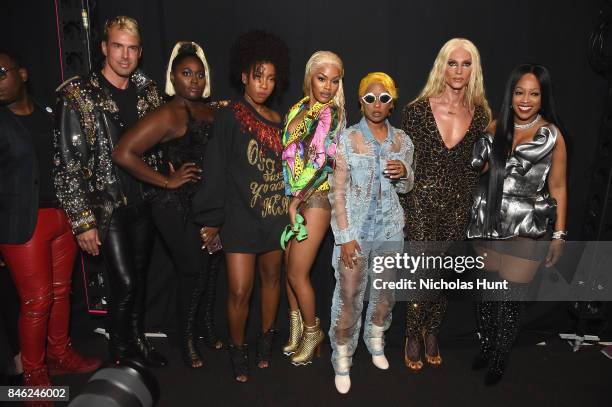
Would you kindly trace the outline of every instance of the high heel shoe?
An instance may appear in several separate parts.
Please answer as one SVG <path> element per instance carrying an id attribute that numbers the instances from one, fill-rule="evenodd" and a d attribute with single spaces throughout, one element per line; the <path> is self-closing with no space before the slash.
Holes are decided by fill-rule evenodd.
<path id="1" fill-rule="evenodd" d="M 198 368 L 202 368 L 204 364 L 200 353 L 198 349 L 192 333 L 186 333 L 186 335 L 183 339 L 183 343 L 182 354 L 183 360 L 186 366 L 196 369 Z"/>
<path id="2" fill-rule="evenodd" d="M 427 363 L 433 366 L 437 366 L 441 365 L 442 361 L 439 350 L 438 346 L 437 339 L 433 334 L 427 334 L 424 330 L 423 334 L 424 350 L 425 358 Z M 435 344 L 435 351 L 436 351 L 435 355 L 430 355 L 427 348 L 434 347 Z M 435 339 L 427 341 L 431 337 Z"/>
<path id="3" fill-rule="evenodd" d="M 222 255 L 219 253 L 214 253 L 210 258 L 206 287 L 202 296 L 199 314 L 202 315 L 198 320 L 197 325 L 198 338 L 203 340 L 206 346 L 209 348 L 218 350 L 223 348 L 223 342 L 217 336 L 214 322 L 216 294 L 217 288 L 216 283 Z"/>
<path id="4" fill-rule="evenodd" d="M 248 345 L 244 344 L 241 346 L 236 346 L 230 343 L 227 347 L 229 354 L 234 377 L 235 380 L 242 383 L 247 382 L 249 378 L 249 364 Z"/>
<path id="5" fill-rule="evenodd" d="M 195 339 L 195 316 L 197 312 L 199 302 L 202 291 L 197 287 L 192 294 L 186 314 L 182 316 L 183 320 L 182 356 L 185 364 L 189 367 L 194 368 L 201 368 L 204 364 L 200 353 L 197 347 L 197 342 Z"/>
<path id="6" fill-rule="evenodd" d="M 301 338 L 303 333 L 303 323 L 300 311 L 299 310 L 289 311 L 289 337 L 287 343 L 283 346 L 282 350 L 285 355 L 289 356 L 293 354 L 297 349 Z"/>
<path id="7" fill-rule="evenodd" d="M 423 363 L 420 358 L 420 342 L 413 338 L 407 337 L 405 338 L 404 353 L 404 361 L 405 365 L 413 371 L 417 372 L 421 370 L 423 366 Z M 418 360 L 412 360 L 409 356 L 409 341 L 413 341 L 412 342 L 418 353 Z"/>
<path id="8" fill-rule="evenodd" d="M 297 349 L 290 357 L 292 364 L 296 366 L 301 365 L 306 365 L 311 363 L 314 356 L 319 357 L 321 345 L 325 337 L 324 333 L 320 328 L 320 322 L 318 318 L 315 318 L 315 325 L 311 327 L 304 326 L 303 334 Z"/>
<path id="9" fill-rule="evenodd" d="M 279 332 L 274 329 L 270 329 L 264 333 L 258 334 L 256 348 L 256 358 L 257 364 L 259 368 L 266 368 L 270 366 L 270 362 L 273 344 L 274 340 Z M 265 362 L 265 366 L 261 364 Z"/>

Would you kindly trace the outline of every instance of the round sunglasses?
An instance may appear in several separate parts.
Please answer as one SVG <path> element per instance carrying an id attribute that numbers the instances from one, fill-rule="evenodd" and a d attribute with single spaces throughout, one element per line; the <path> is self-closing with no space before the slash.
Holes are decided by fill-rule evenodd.
<path id="1" fill-rule="evenodd" d="M 374 93 L 370 92 L 361 97 L 362 101 L 367 104 L 371 104 L 376 102 L 376 100 L 378 100 L 383 104 L 387 104 L 391 102 L 392 102 L 393 98 L 392 97 L 389 93 L 385 92 L 382 93 L 378 96 L 374 95 Z"/>

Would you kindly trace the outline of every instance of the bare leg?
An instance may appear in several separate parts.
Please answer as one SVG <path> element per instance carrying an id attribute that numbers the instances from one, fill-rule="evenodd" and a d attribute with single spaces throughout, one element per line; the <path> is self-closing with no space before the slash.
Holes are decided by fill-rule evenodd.
<path id="1" fill-rule="evenodd" d="M 235 253 L 226 253 L 227 270 L 228 280 L 228 302 L 227 307 L 230 336 L 234 345 L 240 346 L 244 343 L 245 327 L 249 310 L 249 302 L 253 288 L 255 269 L 255 254 Z"/>
<path id="2" fill-rule="evenodd" d="M 289 259 L 289 254 L 291 246 L 293 242 L 291 241 L 288 246 L 284 254 L 284 263 L 286 268 L 285 281 L 284 280 L 286 290 L 289 307 L 290 311 L 298 311 L 299 307 L 296 295 L 290 285 L 288 276 L 287 269 L 289 262 L 288 257 Z"/>
<path id="3" fill-rule="evenodd" d="M 259 255 L 257 259 L 257 267 L 260 275 L 261 285 L 262 332 L 264 332 L 272 327 L 276 319 L 280 295 L 280 270 L 282 254 L 280 250 L 276 250 Z"/>
<path id="4" fill-rule="evenodd" d="M 305 326 L 315 326 L 315 296 L 310 279 L 310 271 L 316 257 L 318 250 L 330 224 L 331 213 L 329 210 L 321 208 L 308 208 L 303 211 L 303 215 L 306 221 L 308 232 L 308 238 L 302 242 L 292 241 L 288 254 L 287 269 L 288 280 L 291 287 L 297 298 Z"/>
<path id="5" fill-rule="evenodd" d="M 273 326 L 277 316 L 278 308 L 280 297 L 280 269 L 282 256 L 281 251 L 277 250 L 261 254 L 257 259 L 257 267 L 260 275 L 261 283 L 261 299 L 262 321 L 262 334 L 266 335 Z M 269 361 L 267 355 L 263 355 L 258 362 L 258 368 L 265 368 L 269 367 Z M 269 338 L 271 344 L 272 338 Z"/>

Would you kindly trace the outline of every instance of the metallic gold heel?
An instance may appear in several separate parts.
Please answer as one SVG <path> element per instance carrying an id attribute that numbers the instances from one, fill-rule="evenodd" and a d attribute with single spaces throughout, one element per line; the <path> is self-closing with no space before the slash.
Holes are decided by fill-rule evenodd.
<path id="1" fill-rule="evenodd" d="M 320 322 L 318 318 L 315 318 L 315 325 L 312 327 L 304 326 L 303 334 L 298 347 L 295 352 L 291 357 L 291 363 L 296 366 L 310 364 L 315 354 L 320 357 L 320 348 L 325 336 L 323 332 L 320 328 Z"/>
<path id="2" fill-rule="evenodd" d="M 427 353 L 428 346 L 427 345 L 427 339 L 426 337 L 427 335 L 424 331 L 423 334 L 424 348 L 425 358 L 428 364 L 435 366 L 437 366 L 441 365 L 442 361 L 437 343 L 437 338 L 436 341 L 436 355 L 432 356 Z"/>
<path id="3" fill-rule="evenodd" d="M 300 311 L 296 310 L 297 311 L 290 311 L 289 316 L 290 323 L 289 328 L 289 337 L 287 343 L 283 346 L 282 350 L 284 354 L 288 356 L 293 354 L 297 350 L 301 338 L 303 333 L 303 323 Z"/>
<path id="4" fill-rule="evenodd" d="M 408 343 L 410 339 L 411 338 L 407 337 L 405 338 L 404 353 L 404 364 L 414 372 L 417 372 L 421 370 L 423 366 L 423 362 L 420 359 L 416 361 L 411 360 L 408 355 Z"/>

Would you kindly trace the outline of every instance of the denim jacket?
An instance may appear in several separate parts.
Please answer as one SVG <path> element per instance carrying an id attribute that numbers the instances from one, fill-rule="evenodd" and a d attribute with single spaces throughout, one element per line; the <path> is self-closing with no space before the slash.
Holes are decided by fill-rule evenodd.
<path id="1" fill-rule="evenodd" d="M 382 208 L 384 221 L 382 226 L 385 238 L 388 238 L 402 231 L 404 226 L 404 217 L 397 193 L 407 193 L 412 189 L 414 181 L 412 166 L 414 148 L 411 140 L 402 130 L 392 127 L 387 120 L 388 134 L 380 149 L 380 157 L 374 154 L 372 144 L 377 143 L 368 127 L 366 120 L 362 118 L 360 122 L 344 130 L 338 139 L 336 153 L 336 168 L 329 178 L 331 189 L 329 196 L 332 208 L 331 225 L 334 233 L 336 245 L 356 240 L 367 213 L 373 194 L 379 194 Z M 382 172 L 388 160 L 401 160 L 407 171 L 406 177 L 399 180 L 391 180 L 383 176 Z M 380 178 L 380 191 L 372 191 L 372 187 L 376 182 L 376 177 Z M 375 160 L 379 160 L 381 171 L 377 173 Z"/>

